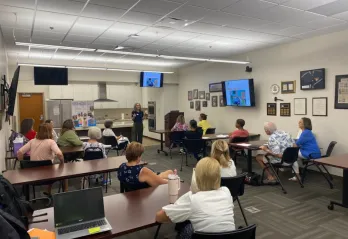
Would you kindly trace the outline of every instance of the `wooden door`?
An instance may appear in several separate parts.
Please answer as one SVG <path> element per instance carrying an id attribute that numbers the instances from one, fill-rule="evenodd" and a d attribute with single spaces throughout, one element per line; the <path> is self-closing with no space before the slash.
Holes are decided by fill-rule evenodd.
<path id="1" fill-rule="evenodd" d="M 28 118 L 32 118 L 35 120 L 34 129 L 36 131 L 38 131 L 38 128 L 41 123 L 44 123 L 44 102 L 43 93 L 19 93 L 18 95 L 19 100 L 18 105 L 19 103 L 19 124 L 23 119 Z"/>

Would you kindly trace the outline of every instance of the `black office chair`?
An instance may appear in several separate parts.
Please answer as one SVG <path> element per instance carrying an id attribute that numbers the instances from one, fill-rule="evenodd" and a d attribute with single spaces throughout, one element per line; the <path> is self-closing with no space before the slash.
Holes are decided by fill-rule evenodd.
<path id="1" fill-rule="evenodd" d="M 206 134 L 215 134 L 215 132 L 216 128 L 209 128 L 206 130 Z"/>
<path id="2" fill-rule="evenodd" d="M 318 164 L 315 161 L 315 160 L 319 155 L 315 154 L 311 154 L 309 157 L 309 159 L 304 159 L 303 161 L 304 167 L 302 175 L 302 183 L 304 183 L 304 180 L 309 167 L 314 165 L 315 166 L 316 166 L 320 173 L 321 173 L 328 183 L 331 189 L 333 189 L 333 185 L 331 181 L 333 180 L 333 178 L 331 174 L 330 174 L 325 166 L 326 165 Z M 334 148 L 337 143 L 336 141 L 331 141 L 328 147 L 325 155 L 320 155 L 320 159 L 321 158 L 330 157 L 332 152 Z M 320 167 L 321 165 L 328 175 L 328 178 L 325 174 Z"/>
<path id="3" fill-rule="evenodd" d="M 104 157 L 104 155 L 102 149 L 98 147 L 88 147 L 90 148 L 86 148 L 84 152 L 84 156 L 83 159 L 84 161 L 95 160 L 103 159 Z M 88 175 L 87 177 L 83 177 L 83 188 L 84 190 L 85 181 L 87 178 L 89 187 L 90 187 L 90 178 Z M 107 182 L 110 177 L 111 179 L 110 173 L 110 171 L 107 175 L 106 181 Z M 106 183 L 106 191 L 104 192 L 108 193 L 107 192 L 108 183 Z M 110 184 L 111 186 L 111 182 L 110 180 Z"/>
<path id="4" fill-rule="evenodd" d="M 169 134 L 170 141 L 170 148 L 169 146 L 170 153 L 170 157 L 172 160 L 172 149 L 174 145 L 176 145 L 180 148 L 182 147 L 184 138 L 185 136 L 185 131 L 174 131 Z"/>
<path id="5" fill-rule="evenodd" d="M 247 227 L 236 230 L 229 232 L 215 233 L 197 232 L 197 231 L 192 235 L 192 239 L 255 239 L 256 237 L 256 225 L 254 224 Z"/>
<path id="6" fill-rule="evenodd" d="M 36 167 L 48 166 L 52 165 L 52 161 L 50 160 L 36 160 L 38 161 L 30 160 L 19 160 L 21 169 L 35 168 Z M 35 191 L 36 193 L 35 188 L 37 186 L 45 186 L 53 184 L 53 183 L 57 181 L 51 180 L 49 180 L 43 183 L 36 183 L 32 184 L 33 196 L 33 200 L 31 201 L 42 200 L 48 200 L 47 206 L 50 206 L 52 202 L 50 197 L 48 197 L 36 198 Z M 62 184 L 60 180 L 59 191 L 57 192 L 60 192 L 61 187 L 62 189 Z"/>
<path id="7" fill-rule="evenodd" d="M 122 150 L 123 150 L 121 154 L 122 156 L 125 151 L 126 147 L 127 149 L 128 142 L 126 142 L 119 144 L 116 138 L 117 137 L 111 136 L 103 136 L 103 141 L 105 145 L 111 145 L 111 147 L 106 153 L 108 154 L 110 150 L 115 150 L 117 152 L 117 156 L 119 156 L 119 151 Z"/>
<path id="8" fill-rule="evenodd" d="M 237 201 L 239 206 L 245 222 L 246 226 L 248 226 L 248 223 L 242 206 L 239 199 L 239 196 L 242 196 L 244 193 L 244 184 L 247 173 L 243 173 L 243 174 L 235 176 L 236 177 L 222 177 L 221 180 L 221 186 L 225 186 L 229 189 L 234 201 L 238 200 Z"/>
<path id="9" fill-rule="evenodd" d="M 191 154 L 189 155 L 197 154 L 197 155 L 201 154 L 205 155 L 205 141 L 202 139 L 184 139 L 183 144 L 184 154 L 182 154 L 181 169 L 179 170 L 183 171 L 182 170 L 184 155 L 185 153 L 186 159 L 186 166 L 188 166 L 188 155 Z"/>
<path id="10" fill-rule="evenodd" d="M 287 147 L 283 153 L 282 158 L 280 163 L 271 163 L 271 160 L 268 155 L 265 155 L 266 159 L 267 159 L 268 163 L 265 163 L 265 167 L 266 166 L 263 170 L 261 179 L 261 183 L 263 183 L 264 173 L 266 169 L 270 168 L 276 178 L 278 183 L 281 185 L 283 193 L 286 194 L 287 192 L 284 187 L 278 175 L 278 172 L 279 168 L 291 168 L 294 172 L 293 165 L 297 160 L 298 158 L 299 147 Z M 296 177 L 302 189 L 304 187 L 302 183 L 302 180 L 295 174 Z M 283 165 L 283 163 L 289 164 L 287 165 Z M 276 167 L 277 171 L 275 169 Z"/>
<path id="11" fill-rule="evenodd" d="M 237 156 L 242 156 L 246 158 L 247 156 L 244 149 L 234 148 L 232 145 L 230 148 L 230 155 L 236 166 L 237 164 Z M 230 141 L 230 143 L 244 143 L 249 141 L 249 138 L 247 137 L 233 137 Z"/>

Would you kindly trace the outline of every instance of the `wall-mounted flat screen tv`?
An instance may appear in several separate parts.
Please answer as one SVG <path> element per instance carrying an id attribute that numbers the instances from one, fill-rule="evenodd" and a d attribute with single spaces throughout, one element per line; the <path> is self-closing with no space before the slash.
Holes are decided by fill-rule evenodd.
<path id="1" fill-rule="evenodd" d="M 35 85 L 68 85 L 68 69 L 66 68 L 61 68 L 41 67 L 34 67 L 34 81 Z"/>
<path id="2" fill-rule="evenodd" d="M 141 72 L 140 77 L 140 87 L 146 87 L 159 88 L 163 87 L 163 73 L 157 72 Z"/>
<path id="3" fill-rule="evenodd" d="M 253 79 L 240 79 L 238 80 L 232 80 L 224 81 L 223 84 L 223 94 L 226 107 L 227 106 L 231 106 L 250 107 L 255 106 L 255 102 L 254 85 Z"/>

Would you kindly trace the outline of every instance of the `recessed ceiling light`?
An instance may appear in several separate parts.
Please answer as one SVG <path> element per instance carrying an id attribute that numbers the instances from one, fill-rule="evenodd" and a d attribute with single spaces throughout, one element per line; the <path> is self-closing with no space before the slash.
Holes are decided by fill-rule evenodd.
<path id="1" fill-rule="evenodd" d="M 116 50 L 120 50 L 125 48 L 122 46 L 117 46 L 113 49 Z"/>
<path id="2" fill-rule="evenodd" d="M 137 34 L 132 34 L 128 36 L 131 38 L 135 38 L 140 36 Z"/>

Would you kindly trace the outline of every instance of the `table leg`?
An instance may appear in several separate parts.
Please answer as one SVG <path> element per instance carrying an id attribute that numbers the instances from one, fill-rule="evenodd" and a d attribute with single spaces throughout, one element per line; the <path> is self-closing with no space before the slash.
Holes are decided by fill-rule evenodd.
<path id="1" fill-rule="evenodd" d="M 22 186 L 23 193 L 25 197 L 25 200 L 28 201 L 29 201 L 29 186 L 30 185 L 26 184 Z"/>
<path id="2" fill-rule="evenodd" d="M 166 155 L 164 156 L 168 156 L 168 154 L 165 150 L 164 152 L 164 147 L 163 146 L 164 142 L 163 133 L 160 134 L 160 138 L 161 144 L 160 149 L 157 150 L 158 153 L 162 152 Z"/>
<path id="3" fill-rule="evenodd" d="M 334 209 L 334 205 L 340 206 L 346 208 L 348 208 L 348 189 L 347 191 L 348 183 L 348 169 L 344 169 L 343 172 L 343 180 L 342 197 L 342 203 L 341 203 L 334 201 L 330 201 L 330 205 L 329 203 L 328 208 L 330 210 L 332 210 Z"/>
<path id="4" fill-rule="evenodd" d="M 248 174 L 251 174 L 252 172 L 252 150 L 250 149 L 248 149 L 247 162 L 248 165 L 247 166 Z"/>

